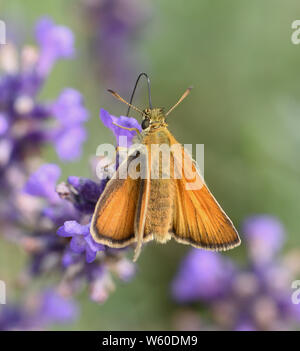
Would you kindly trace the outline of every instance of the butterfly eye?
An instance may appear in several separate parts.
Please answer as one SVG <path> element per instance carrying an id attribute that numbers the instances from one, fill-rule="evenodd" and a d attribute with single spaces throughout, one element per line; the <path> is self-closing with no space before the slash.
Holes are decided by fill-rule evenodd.
<path id="1" fill-rule="evenodd" d="M 143 120 L 141 125 L 142 129 L 145 129 L 149 127 L 150 123 L 149 119 L 145 119 Z"/>

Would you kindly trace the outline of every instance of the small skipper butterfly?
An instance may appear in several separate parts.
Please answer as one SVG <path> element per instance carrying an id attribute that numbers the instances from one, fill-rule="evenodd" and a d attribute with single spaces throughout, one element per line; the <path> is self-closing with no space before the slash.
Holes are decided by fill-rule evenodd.
<path id="1" fill-rule="evenodd" d="M 137 130 L 141 144 L 146 148 L 148 155 L 146 159 L 146 177 L 134 179 L 129 176 L 123 180 L 118 176 L 121 170 L 128 167 L 128 161 L 135 158 L 129 155 L 127 159 L 119 165 L 115 175 L 107 184 L 97 203 L 92 219 L 91 232 L 95 241 L 113 248 L 122 248 L 134 243 L 136 244 L 134 258 L 134 262 L 138 258 L 143 243 L 154 239 L 161 243 L 165 243 L 172 238 L 181 243 L 191 245 L 197 248 L 219 251 L 230 249 L 240 245 L 240 238 L 232 222 L 222 209 L 207 187 L 194 162 L 184 149 L 182 145 L 178 143 L 167 127 L 166 118 L 181 102 L 189 93 L 191 89 L 187 89 L 178 101 L 166 114 L 162 108 L 152 108 L 149 77 L 144 73 L 140 73 L 131 98 L 130 104 L 113 91 L 109 90 L 115 97 L 129 106 L 127 116 L 129 112 L 130 107 L 141 113 L 143 119 L 141 125 L 142 129 L 141 133 Z M 161 162 L 161 155 L 149 152 L 153 144 L 173 146 L 179 145 L 176 152 L 170 152 L 170 164 L 171 170 L 181 171 L 181 178 L 175 177 L 171 171 L 169 179 L 163 178 L 164 166 L 158 166 Z M 132 99 L 139 79 L 142 75 L 147 76 L 148 82 L 150 107 L 142 111 L 136 107 L 132 105 Z M 187 189 L 193 173 L 201 186 L 195 189 Z M 151 171 L 155 168 L 159 168 L 159 177 L 153 179 Z M 181 159 L 184 159 L 184 171 Z M 134 128 L 118 127 L 131 130 Z"/>

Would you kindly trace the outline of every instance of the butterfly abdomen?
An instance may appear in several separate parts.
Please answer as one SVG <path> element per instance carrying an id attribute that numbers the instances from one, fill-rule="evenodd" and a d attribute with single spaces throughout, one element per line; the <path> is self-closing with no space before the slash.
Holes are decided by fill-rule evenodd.
<path id="1" fill-rule="evenodd" d="M 160 128 L 157 130 L 149 133 L 144 141 L 151 149 L 151 175 L 149 201 L 146 215 L 145 230 L 145 235 L 153 234 L 154 238 L 160 242 L 167 242 L 171 237 L 169 233 L 171 231 L 173 218 L 175 188 L 172 180 L 170 181 L 171 170 L 170 168 L 171 162 L 169 161 L 167 148 L 169 147 L 169 140 L 166 128 Z"/>
<path id="2" fill-rule="evenodd" d="M 146 214 L 145 231 L 145 235 L 153 234 L 154 238 L 160 242 L 166 242 L 171 238 L 169 233 L 172 227 L 173 209 L 173 193 L 174 195 L 173 184 L 169 180 L 163 179 L 155 179 L 151 181 L 150 194 L 147 212 Z"/>

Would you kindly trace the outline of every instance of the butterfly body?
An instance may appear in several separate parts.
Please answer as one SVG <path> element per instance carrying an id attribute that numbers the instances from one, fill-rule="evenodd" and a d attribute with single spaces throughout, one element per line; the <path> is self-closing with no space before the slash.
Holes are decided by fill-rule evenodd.
<path id="1" fill-rule="evenodd" d="M 172 238 L 170 234 L 172 230 L 174 210 L 174 204 L 175 188 L 172 179 L 164 179 L 164 175 L 168 173 L 168 170 L 164 171 L 164 166 L 166 169 L 169 165 L 164 163 L 160 154 L 151 154 L 151 170 L 158 174 L 158 179 L 151 179 L 150 184 L 148 208 L 146 213 L 145 230 L 145 235 L 151 235 L 158 241 L 164 243 Z M 164 139 L 162 144 L 156 143 L 159 145 L 166 145 L 167 139 L 159 137 L 159 139 Z M 159 168 L 157 172 L 155 168 Z"/>

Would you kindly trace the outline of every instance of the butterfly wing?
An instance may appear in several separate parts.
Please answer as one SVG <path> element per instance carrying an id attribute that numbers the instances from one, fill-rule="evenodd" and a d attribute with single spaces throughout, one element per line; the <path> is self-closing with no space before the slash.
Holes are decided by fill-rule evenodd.
<path id="1" fill-rule="evenodd" d="M 236 230 L 231 221 L 210 192 L 196 168 L 193 161 L 189 155 L 185 151 L 181 145 L 181 155 L 177 153 L 173 153 L 174 168 L 182 173 L 181 179 L 174 179 L 176 191 L 175 194 L 175 200 L 173 226 L 173 237 L 179 242 L 201 248 L 215 250 L 226 250 L 234 247 L 240 245 L 240 239 Z M 178 144 L 174 137 L 170 135 L 170 144 Z M 192 181 L 196 185 L 193 189 L 189 189 Z M 182 164 L 184 164 L 184 173 L 182 170 Z M 183 163 L 179 158 L 182 157 Z"/>
<path id="2" fill-rule="evenodd" d="M 136 241 L 134 233 L 134 226 L 137 203 L 139 195 L 139 179 L 133 179 L 129 177 L 125 179 L 119 179 L 120 169 L 122 167 L 127 167 L 127 163 L 119 166 L 119 169 L 114 177 L 107 184 L 97 203 L 93 216 L 91 224 L 91 232 L 92 236 L 96 242 L 112 247 L 119 248 L 124 247 Z"/>

